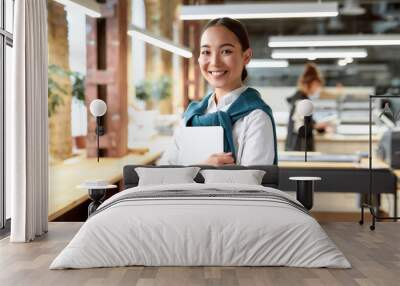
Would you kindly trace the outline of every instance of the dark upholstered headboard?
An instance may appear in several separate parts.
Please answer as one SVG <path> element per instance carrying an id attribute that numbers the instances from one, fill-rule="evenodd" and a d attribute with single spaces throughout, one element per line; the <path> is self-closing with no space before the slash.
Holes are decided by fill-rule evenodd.
<path id="1" fill-rule="evenodd" d="M 203 169 L 209 169 L 232 170 L 241 170 L 254 169 L 267 171 L 262 180 L 262 185 L 268 187 L 278 188 L 279 182 L 279 171 L 277 166 L 241 166 L 235 165 L 218 167 L 199 165 L 195 165 Z M 146 165 L 126 165 L 123 170 L 124 185 L 124 189 L 135 187 L 138 185 L 139 178 L 135 170 L 136 167 L 161 168 L 177 168 L 185 166 L 169 165 L 158 166 Z M 204 183 L 204 179 L 200 173 L 194 178 L 197 183 Z"/>

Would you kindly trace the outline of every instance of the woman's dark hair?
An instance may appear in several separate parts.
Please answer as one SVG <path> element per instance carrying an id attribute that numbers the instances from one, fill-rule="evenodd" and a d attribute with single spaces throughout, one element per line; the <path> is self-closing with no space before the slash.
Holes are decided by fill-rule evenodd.
<path id="1" fill-rule="evenodd" d="M 205 26 L 203 30 L 203 32 L 209 28 L 215 26 L 222 26 L 226 28 L 235 34 L 241 45 L 242 49 L 242 51 L 246 51 L 250 47 L 249 38 L 247 30 L 243 24 L 239 21 L 231 18 L 225 17 L 221 18 L 218 18 L 210 20 Z M 242 81 L 246 79 L 247 77 L 247 71 L 245 67 L 244 66 L 241 77 Z"/>
<path id="2" fill-rule="evenodd" d="M 319 82 L 322 85 L 324 85 L 324 80 L 321 74 L 314 63 L 307 63 L 303 72 L 298 81 L 298 84 L 299 88 L 304 87 L 308 87 L 315 81 Z"/>

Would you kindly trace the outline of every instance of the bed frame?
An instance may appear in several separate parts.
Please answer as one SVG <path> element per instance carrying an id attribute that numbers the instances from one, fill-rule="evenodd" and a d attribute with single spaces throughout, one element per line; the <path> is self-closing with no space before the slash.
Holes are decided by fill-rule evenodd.
<path id="1" fill-rule="evenodd" d="M 233 170 L 247 170 L 251 169 L 262 170 L 266 171 L 262 181 L 262 185 L 268 187 L 278 188 L 279 184 L 279 170 L 277 166 L 239 166 L 237 165 L 217 167 L 201 165 L 195 165 L 203 170 L 206 169 Z M 126 165 L 123 170 L 124 185 L 124 189 L 135 187 L 138 185 L 139 177 L 135 170 L 136 167 L 157 168 L 177 168 L 185 166 L 175 165 L 154 166 L 150 165 Z M 197 183 L 204 183 L 204 179 L 200 173 L 194 178 Z"/>
<path id="2" fill-rule="evenodd" d="M 369 190 L 368 186 L 369 176 L 368 169 L 326 168 L 315 168 L 303 167 L 289 168 L 274 166 L 240 166 L 236 165 L 216 167 L 211 166 L 197 165 L 202 169 L 240 170 L 253 169 L 264 170 L 266 172 L 261 185 L 276 188 L 288 192 L 296 192 L 296 184 L 287 179 L 292 176 L 318 176 L 324 179 L 316 183 L 316 192 L 331 192 L 358 193 L 362 195 L 368 194 Z M 372 194 L 377 202 L 376 212 L 378 212 L 380 203 L 380 194 L 387 193 L 393 195 L 393 204 L 394 216 L 397 217 L 397 178 L 391 169 L 374 169 L 373 176 L 373 192 Z M 184 167 L 175 165 L 174 166 L 166 165 L 162 166 L 142 165 L 126 165 L 123 171 L 124 185 L 124 189 L 138 186 L 138 176 L 134 169 L 137 167 L 162 168 L 171 167 Z M 195 181 L 202 184 L 204 180 L 200 173 L 196 176 Z"/>

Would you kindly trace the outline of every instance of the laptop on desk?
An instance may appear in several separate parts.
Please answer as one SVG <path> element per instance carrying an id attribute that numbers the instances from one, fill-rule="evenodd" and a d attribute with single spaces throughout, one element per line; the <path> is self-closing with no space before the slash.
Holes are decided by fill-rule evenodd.
<path id="1" fill-rule="evenodd" d="M 224 134 L 222 126 L 207 126 L 205 127 L 186 127 L 182 128 L 181 137 L 181 143 L 179 153 L 179 162 L 184 165 L 188 165 L 199 164 L 204 161 L 208 159 L 209 156 L 215 153 L 219 153 L 223 152 L 224 144 Z"/>

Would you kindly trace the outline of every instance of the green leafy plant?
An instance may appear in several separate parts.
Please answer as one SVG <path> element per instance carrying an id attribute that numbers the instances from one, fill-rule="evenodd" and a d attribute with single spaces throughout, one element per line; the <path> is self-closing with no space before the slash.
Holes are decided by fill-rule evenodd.
<path id="1" fill-rule="evenodd" d="M 140 100 L 146 101 L 150 99 L 151 97 L 151 83 L 145 79 L 137 84 L 135 88 L 136 90 L 136 98 Z"/>
<path id="2" fill-rule="evenodd" d="M 161 100 L 169 98 L 171 95 L 171 79 L 167 76 L 162 76 L 153 84 L 153 88 L 152 92 L 154 96 L 157 100 Z"/>
<path id="3" fill-rule="evenodd" d="M 135 88 L 136 88 L 136 98 L 140 100 L 147 101 L 151 99 L 154 99 L 158 101 L 171 97 L 171 79 L 167 76 L 161 76 L 157 81 L 144 80 L 137 84 Z"/>
<path id="4" fill-rule="evenodd" d="M 63 95 L 67 95 L 68 93 L 64 88 L 59 85 L 55 79 L 57 77 L 70 77 L 72 84 L 72 96 L 76 98 L 81 101 L 85 101 L 85 76 L 78 72 L 67 71 L 55 64 L 48 65 L 48 117 L 52 116 L 55 112 L 57 107 L 64 104 Z"/>
<path id="5" fill-rule="evenodd" d="M 85 76 L 78 72 L 69 72 L 69 74 L 72 80 L 72 96 L 79 100 L 84 102 L 85 100 Z"/>
<path id="6" fill-rule="evenodd" d="M 54 78 L 56 76 L 64 76 L 63 69 L 56 65 L 49 65 L 48 68 L 48 117 L 51 117 L 55 112 L 56 108 L 64 103 L 62 96 L 67 94 L 66 90 L 60 86 Z"/>

